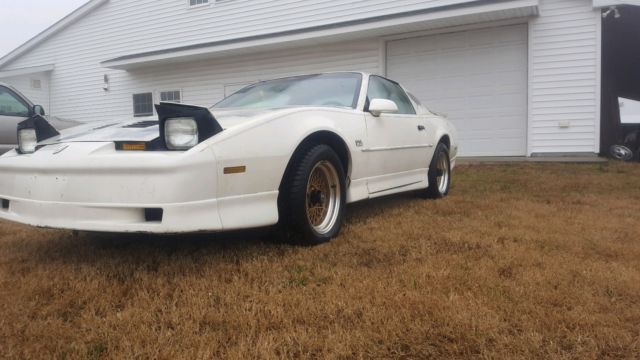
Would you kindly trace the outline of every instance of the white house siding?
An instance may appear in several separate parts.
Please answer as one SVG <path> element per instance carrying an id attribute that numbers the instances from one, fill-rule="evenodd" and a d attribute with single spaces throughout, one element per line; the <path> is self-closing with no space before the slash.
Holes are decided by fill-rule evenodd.
<path id="1" fill-rule="evenodd" d="M 3 71 L 55 63 L 55 69 L 51 74 L 51 101 L 47 108 L 52 113 L 67 117 L 89 120 L 100 120 L 114 115 L 131 116 L 131 93 L 165 87 L 183 87 L 185 101 L 209 103 L 224 95 L 224 83 L 204 83 L 209 79 L 219 78 L 226 83 L 223 74 L 229 72 L 235 62 L 251 67 L 259 66 L 265 74 L 283 74 L 327 70 L 353 70 L 357 69 L 378 71 L 378 40 L 363 41 L 318 48 L 312 47 L 280 53 L 255 55 L 261 59 L 255 64 L 248 63 L 243 56 L 205 63 L 170 66 L 165 71 L 176 74 L 174 83 L 164 80 L 152 85 L 143 75 L 101 68 L 100 62 L 130 53 L 277 31 L 281 31 L 398 12 L 420 9 L 440 3 L 439 1 L 345 1 L 285 1 L 235 0 L 217 3 L 211 6 L 189 9 L 186 0 L 143 1 L 111 0 L 2 68 Z M 110 77 L 111 91 L 102 91 L 104 74 Z M 240 70 L 238 82 L 253 80 L 242 76 L 242 72 L 249 69 L 234 68 Z M 161 72 L 146 78 L 169 78 Z M 204 74 L 184 68 L 203 68 Z M 219 63 L 224 67 L 219 70 L 215 66 Z"/>
<path id="2" fill-rule="evenodd" d="M 85 121 L 95 121 L 132 116 L 132 93 L 153 92 L 155 103 L 159 102 L 159 92 L 165 90 L 181 90 L 183 102 L 205 105 L 210 105 L 225 97 L 225 88 L 236 88 L 241 85 L 263 79 L 317 71 L 359 70 L 379 73 L 379 46 L 377 40 L 370 40 L 294 49 L 283 52 L 270 52 L 221 58 L 204 61 L 179 63 L 168 66 L 143 68 L 129 72 L 103 69 L 94 63 L 83 64 L 60 62 L 56 64 L 56 68 L 51 74 L 51 103 L 46 105 L 52 114 Z M 102 90 L 104 73 L 109 75 L 110 91 Z"/>
<path id="3" fill-rule="evenodd" d="M 599 152 L 600 103 L 600 39 L 601 19 L 600 12 L 593 9 L 591 0 L 541 0 L 539 17 L 531 20 L 529 27 L 529 153 Z"/>
<path id="4" fill-rule="evenodd" d="M 131 115 L 131 93 L 153 91 L 155 103 L 159 101 L 159 92 L 169 90 L 182 90 L 183 102 L 204 105 L 210 105 L 224 98 L 230 91 L 234 91 L 246 84 L 261 80 L 291 75 L 315 72 L 352 70 L 356 71 L 360 70 L 376 73 L 380 72 L 379 65 L 379 47 L 376 41 L 370 40 L 288 50 L 282 53 L 271 52 L 213 59 L 205 61 L 180 63 L 169 66 L 159 66 L 118 73 L 113 82 L 113 89 L 108 96 L 117 104 L 127 104 L 124 108 L 118 110 L 121 115 Z M 105 106 L 99 115 L 106 118 L 113 114 L 113 106 Z"/>
<path id="5" fill-rule="evenodd" d="M 431 8 L 455 3 L 474 2 L 470 0 L 314 0 L 242 0 L 210 1 L 211 5 L 189 8 L 187 0 L 110 0 L 61 32 L 39 45 L 35 51 L 8 65 L 9 69 L 36 63 L 50 63 L 52 58 L 59 62 L 95 63 L 124 55 L 181 46 L 248 37 L 301 29 Z"/>

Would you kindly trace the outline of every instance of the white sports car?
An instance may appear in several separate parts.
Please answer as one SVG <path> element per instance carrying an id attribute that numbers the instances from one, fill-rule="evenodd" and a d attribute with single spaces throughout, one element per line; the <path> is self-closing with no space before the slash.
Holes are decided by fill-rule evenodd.
<path id="1" fill-rule="evenodd" d="M 339 232 L 347 203 L 405 191 L 420 190 L 424 196 L 439 198 L 448 193 L 457 151 L 456 130 L 446 119 L 431 112 L 397 83 L 379 76 L 353 72 L 337 72 L 291 77 L 261 82 L 244 88 L 210 108 L 170 103 L 156 105 L 158 120 L 148 121 L 135 120 L 92 123 L 58 131 L 37 114 L 18 125 L 19 147 L 0 156 L 0 218 L 41 227 L 107 232 L 175 233 L 229 230 L 277 225 L 278 234 L 291 242 L 317 244 L 329 240 Z"/>

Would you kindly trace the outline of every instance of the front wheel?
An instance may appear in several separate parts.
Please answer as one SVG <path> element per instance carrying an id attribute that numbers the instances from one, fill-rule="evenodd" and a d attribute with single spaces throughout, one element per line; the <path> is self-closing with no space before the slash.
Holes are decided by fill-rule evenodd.
<path id="1" fill-rule="evenodd" d="M 304 245 L 316 245 L 328 241 L 338 234 L 343 220 L 346 197 L 345 174 L 340 160 L 334 151 L 328 145 L 316 145 L 300 152 L 293 161 L 288 177 L 283 184 L 281 191 L 280 228 L 281 236 L 288 242 Z"/>
<path id="2" fill-rule="evenodd" d="M 448 194 L 451 182 L 451 167 L 448 147 L 443 143 L 439 143 L 436 148 L 435 152 L 429 167 L 428 174 L 429 187 L 425 191 L 425 196 L 429 198 L 442 198 Z"/>

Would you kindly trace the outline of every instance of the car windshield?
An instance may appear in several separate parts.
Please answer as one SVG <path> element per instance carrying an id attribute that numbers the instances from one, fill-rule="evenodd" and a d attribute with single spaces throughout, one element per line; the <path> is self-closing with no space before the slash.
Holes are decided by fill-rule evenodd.
<path id="1" fill-rule="evenodd" d="M 214 108 L 275 108 L 295 106 L 323 106 L 356 108 L 362 80 L 362 74 L 352 73 L 337 73 L 335 74 L 324 74 L 300 76 L 266 81 L 248 86 L 229 96 L 214 106 Z"/>

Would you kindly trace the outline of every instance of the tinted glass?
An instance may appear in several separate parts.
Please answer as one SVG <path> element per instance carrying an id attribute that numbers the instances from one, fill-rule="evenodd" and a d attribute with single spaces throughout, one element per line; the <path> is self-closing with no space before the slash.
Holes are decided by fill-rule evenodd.
<path id="1" fill-rule="evenodd" d="M 215 108 L 275 108 L 293 106 L 323 106 L 356 108 L 362 77 L 359 73 L 341 73 L 339 74 L 324 74 L 294 77 L 261 82 L 244 88 L 233 94 L 215 105 Z"/>
<path id="2" fill-rule="evenodd" d="M 404 90 L 398 85 L 386 79 L 376 76 L 371 76 L 369 81 L 368 94 L 368 100 L 377 99 L 385 99 L 394 101 L 398 107 L 398 111 L 397 114 L 416 114 L 415 110 Z"/>
<path id="3" fill-rule="evenodd" d="M 5 88 L 0 87 L 0 115 L 13 116 L 27 117 L 29 114 L 29 110 L 27 105 L 23 102 L 11 91 Z"/>
<path id="4" fill-rule="evenodd" d="M 428 110 L 415 95 L 409 92 L 407 92 L 407 95 L 412 99 L 414 103 L 421 112 L 428 112 Z"/>

